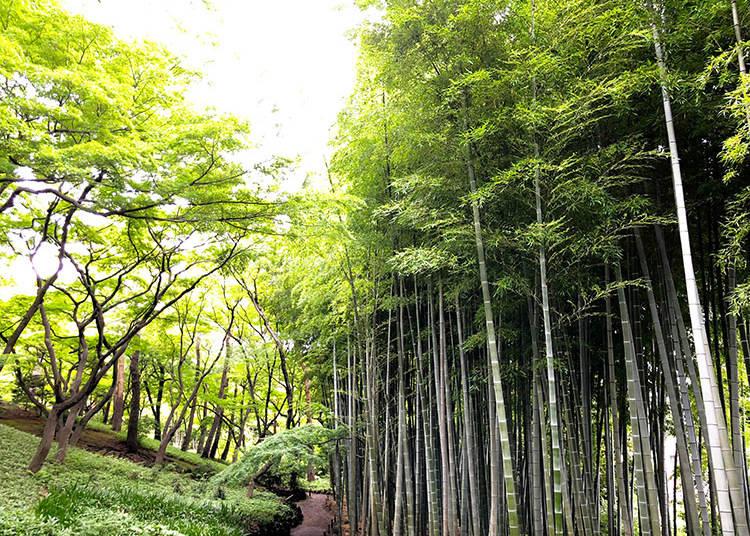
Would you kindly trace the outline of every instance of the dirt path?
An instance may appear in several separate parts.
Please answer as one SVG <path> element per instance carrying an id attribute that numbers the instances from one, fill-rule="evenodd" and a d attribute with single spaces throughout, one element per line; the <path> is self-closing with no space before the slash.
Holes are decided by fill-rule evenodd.
<path id="1" fill-rule="evenodd" d="M 291 531 L 291 536 L 326 536 L 330 523 L 333 519 L 333 513 L 330 508 L 328 495 L 317 493 L 311 493 L 308 498 L 297 503 L 301 509 L 303 514 L 303 519 L 302 523 Z"/>

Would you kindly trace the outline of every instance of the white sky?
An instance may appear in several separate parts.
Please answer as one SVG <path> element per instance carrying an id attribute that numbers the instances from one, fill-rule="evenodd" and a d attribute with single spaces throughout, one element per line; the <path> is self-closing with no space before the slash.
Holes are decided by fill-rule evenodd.
<path id="1" fill-rule="evenodd" d="M 308 172 L 321 177 L 331 128 L 353 87 L 357 49 L 347 34 L 364 17 L 350 0 L 61 0 L 64 7 L 93 21 L 111 26 L 123 38 L 143 38 L 158 42 L 185 59 L 188 66 L 202 72 L 205 78 L 192 94 L 199 106 L 209 106 L 250 121 L 253 141 L 258 147 L 252 158 L 256 160 L 275 155 L 300 158 L 299 168 L 285 188 L 298 189 Z"/>
<path id="2" fill-rule="evenodd" d="M 312 184 L 324 184 L 324 157 L 329 156 L 328 144 L 336 118 L 352 90 L 355 76 L 356 45 L 347 35 L 365 17 L 351 0 L 61 0 L 63 7 L 92 21 L 113 27 L 117 35 L 125 39 L 146 39 L 161 43 L 184 60 L 187 66 L 204 74 L 203 79 L 190 93 L 198 107 L 210 107 L 251 122 L 251 139 L 257 147 L 247 155 L 249 165 L 276 155 L 299 159 L 299 164 L 283 186 L 287 190 L 298 190 L 307 176 L 311 174 Z M 31 294 L 34 290 L 34 281 L 28 258 L 19 256 L 12 261 L 8 275 L 0 273 L 0 299 L 4 300 L 17 293 Z M 42 249 L 34 260 L 43 277 L 57 266 L 56 251 Z M 64 267 L 62 280 L 75 278 L 70 267 Z"/>

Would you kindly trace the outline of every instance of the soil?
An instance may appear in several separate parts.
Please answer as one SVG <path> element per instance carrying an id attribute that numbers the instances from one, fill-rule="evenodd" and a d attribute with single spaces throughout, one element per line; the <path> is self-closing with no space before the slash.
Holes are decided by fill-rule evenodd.
<path id="1" fill-rule="evenodd" d="M 125 441 L 120 439 L 113 434 L 89 429 L 85 429 L 77 446 L 99 454 L 128 459 L 136 463 L 148 466 L 153 465 L 156 452 L 141 448 L 135 453 L 127 452 Z M 40 416 L 35 412 L 27 410 L 17 406 L 0 403 L 0 423 L 37 436 L 41 436 L 45 422 L 45 418 Z M 167 455 L 165 462 L 173 464 L 179 469 L 186 471 L 194 470 L 196 466 L 190 463 Z"/>
<path id="2" fill-rule="evenodd" d="M 303 519 L 302 523 L 291 531 L 290 536 L 327 536 L 333 533 L 329 529 L 334 518 L 332 501 L 329 496 L 321 493 L 310 493 L 306 499 L 296 503 L 302 509 Z"/>

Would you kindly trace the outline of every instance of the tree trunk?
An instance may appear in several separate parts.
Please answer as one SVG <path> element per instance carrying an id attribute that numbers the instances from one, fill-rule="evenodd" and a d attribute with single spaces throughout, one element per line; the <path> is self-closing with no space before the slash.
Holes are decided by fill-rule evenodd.
<path id="1" fill-rule="evenodd" d="M 437 488 L 437 472 L 432 431 L 431 406 L 424 392 L 423 361 L 422 341 L 420 320 L 419 302 L 416 292 L 416 278 L 415 281 L 415 313 L 417 328 L 417 365 L 417 395 L 420 399 L 422 414 L 422 430 L 425 448 L 425 465 L 427 496 L 428 520 L 428 536 L 437 536 L 440 530 L 439 521 L 440 517 Z"/>
<path id="2" fill-rule="evenodd" d="M 638 512 L 641 520 L 640 527 L 642 534 L 650 534 L 654 536 L 661 534 L 661 526 L 653 459 L 650 442 L 649 425 L 643 400 L 641 383 L 637 368 L 636 357 L 628 309 L 624 292 L 619 264 L 615 264 L 615 273 L 618 286 L 617 290 L 623 339 L 626 369 L 631 431 L 635 456 L 634 463 L 634 469 L 638 493 L 639 505 Z"/>
<path id="3" fill-rule="evenodd" d="M 153 414 L 154 418 L 154 439 L 161 440 L 162 438 L 161 411 L 164 391 L 164 387 L 166 380 L 164 375 L 165 371 L 163 366 L 159 365 L 160 375 L 159 377 L 157 391 Z"/>
<path id="4" fill-rule="evenodd" d="M 34 455 L 27 469 L 33 473 L 37 473 L 41 468 L 46 460 L 53 443 L 58 422 L 58 418 L 60 415 L 60 410 L 56 404 L 49 411 L 42 434 L 40 442 Z"/>
<path id="5" fill-rule="evenodd" d="M 686 441 L 687 435 L 683 429 L 682 413 L 669 360 L 658 310 L 652 286 L 651 278 L 645 251 L 640 234 L 636 229 L 635 236 L 637 250 L 646 290 L 653 327 L 662 373 L 664 380 L 673 421 L 678 454 L 683 496 L 689 533 L 698 534 L 700 527 L 696 497 L 695 487 L 690 469 L 691 462 Z"/>
<path id="6" fill-rule="evenodd" d="M 306 373 L 304 383 L 306 406 L 306 419 L 308 424 L 313 423 L 312 407 L 311 380 Z M 315 481 L 316 477 L 314 464 L 311 457 L 308 464 L 306 477 L 309 482 Z"/>
<path id="7" fill-rule="evenodd" d="M 138 437 L 139 433 L 140 403 L 141 393 L 140 370 L 139 365 L 140 355 L 140 351 L 136 350 L 131 356 L 130 361 L 130 375 L 131 393 L 127 434 L 126 445 L 128 452 L 134 453 L 138 451 L 139 445 Z"/>
<path id="8" fill-rule="evenodd" d="M 399 336 L 398 349 L 398 381 L 397 414 L 398 423 L 397 427 L 396 458 L 396 471 L 395 491 L 392 532 L 393 536 L 402 536 L 404 502 L 404 492 L 403 487 L 405 478 L 404 473 L 404 450 L 406 441 L 405 434 L 405 400 L 403 374 L 404 360 L 402 344 L 403 340 Z M 399 312 L 401 313 L 402 304 L 399 304 Z M 399 325 L 399 331 L 403 328 Z M 389 441 L 388 436 L 385 441 Z"/>
<path id="9" fill-rule="evenodd" d="M 700 378 L 700 383 L 707 423 L 706 439 L 712 465 L 712 476 L 716 486 L 718 506 L 722 531 L 726 534 L 734 534 L 735 530 L 742 535 L 748 534 L 745 507 L 732 452 L 729 443 L 725 418 L 721 407 L 716 380 L 706 338 L 700 301 L 694 273 L 688 224 L 677 141 L 673 122 L 670 96 L 665 83 L 667 75 L 659 32 L 654 23 L 653 28 L 655 52 L 662 81 L 661 92 L 670 152 L 674 192 L 683 265 L 695 352 Z"/>
<path id="10" fill-rule="evenodd" d="M 543 452 L 541 435 L 546 433 L 543 423 L 544 422 L 542 410 L 537 401 L 541 400 L 538 390 L 539 377 L 537 370 L 537 363 L 539 359 L 537 314 L 534 301 L 530 295 L 527 299 L 529 327 L 531 332 L 532 386 L 531 391 L 532 397 L 531 404 L 532 412 L 530 437 L 531 447 L 531 458 L 530 462 L 531 470 L 531 494 L 532 512 L 531 519 L 534 536 L 544 536 L 545 532 L 544 503 L 544 480 L 542 462 Z"/>
<path id="11" fill-rule="evenodd" d="M 227 345 L 223 369 L 219 387 L 218 398 L 219 402 L 216 407 L 214 418 L 202 453 L 202 457 L 207 458 L 213 458 L 216 450 L 220 433 L 220 429 L 223 418 L 223 406 L 221 405 L 226 396 L 226 390 L 228 383 L 228 376 L 230 356 L 230 346 Z"/>
<path id="12" fill-rule="evenodd" d="M 439 284 L 438 318 L 439 334 L 439 351 L 434 354 L 437 359 L 435 364 L 436 386 L 439 391 L 439 413 L 440 417 L 439 424 L 439 431 L 441 435 L 441 454 L 443 465 L 444 515 L 447 519 L 446 530 L 450 536 L 458 534 L 460 530 L 458 524 L 459 518 L 456 512 L 457 506 L 455 467 L 455 459 L 453 451 L 452 416 L 450 394 L 447 373 L 447 339 L 444 308 L 444 296 L 442 279 Z"/>
<path id="13" fill-rule="evenodd" d="M 202 414 L 200 421 L 199 431 L 199 435 L 196 447 L 196 452 L 201 453 L 203 449 L 206 439 L 207 429 L 206 425 L 206 421 L 208 417 L 208 409 L 207 404 L 203 403 Z M 197 404 L 197 398 L 195 402 Z"/>
<path id="14" fill-rule="evenodd" d="M 609 296 L 605 300 L 605 322 L 606 326 L 608 385 L 610 412 L 612 417 L 613 443 L 618 500 L 623 533 L 627 536 L 633 536 L 633 526 L 627 482 L 624 465 L 625 459 L 620 440 L 619 427 L 620 420 L 618 409 L 617 383 L 615 374 L 614 355 L 614 348 L 611 306 Z M 609 283 L 609 271 L 607 266 L 606 278 Z"/>
<path id="15" fill-rule="evenodd" d="M 351 532 L 358 533 L 358 525 L 357 474 L 356 470 L 357 454 L 356 427 L 356 406 L 354 394 L 356 387 L 356 377 L 355 373 L 356 363 L 356 359 L 348 342 L 347 346 L 348 366 L 348 421 L 349 431 L 347 463 L 347 513 Z"/>
<path id="16" fill-rule="evenodd" d="M 58 448 L 55 459 L 58 463 L 62 463 L 66 458 L 71 438 L 75 424 L 79 414 L 85 403 L 85 399 L 84 399 L 69 410 L 68 414 L 64 420 L 64 424 L 62 428 L 58 430 Z"/>
<path id="17" fill-rule="evenodd" d="M 748 127 L 750 127 L 750 108 L 747 104 L 748 95 L 747 94 L 745 78 L 747 74 L 747 71 L 743 47 L 743 40 L 737 3 L 737 0 L 731 0 L 732 21 L 735 37 L 735 41 L 737 48 L 737 52 L 738 66 L 740 74 L 740 79 L 739 83 L 741 84 L 744 101 L 745 116 Z"/>
<path id="18" fill-rule="evenodd" d="M 545 345 L 545 352 L 547 376 L 547 393 L 548 397 L 552 458 L 553 502 L 556 534 L 563 534 L 562 489 L 562 475 L 563 453 L 560 440 L 559 410 L 557 403 L 557 390 L 555 372 L 551 321 L 547 279 L 546 260 L 546 253 L 544 245 L 540 245 L 538 252 L 540 280 L 542 296 L 542 311 Z M 537 165 L 535 173 L 536 220 L 539 225 L 543 224 L 541 193 L 539 170 Z M 572 526 L 567 529 L 572 531 Z"/>
<path id="19" fill-rule="evenodd" d="M 463 407 L 463 413 L 464 449 L 466 453 L 466 467 L 468 474 L 468 507 L 471 514 L 471 523 L 472 533 L 476 536 L 482 535 L 482 529 L 480 519 L 479 486 L 476 465 L 475 440 L 473 430 L 473 415 L 469 392 L 468 369 L 466 361 L 466 357 L 463 346 L 464 342 L 461 313 L 458 294 L 456 294 L 455 302 L 456 312 L 456 320 L 461 377 L 461 387 Z"/>
<path id="20" fill-rule="evenodd" d="M 193 430 L 197 408 L 197 399 L 192 403 L 184 437 L 181 446 L 181 450 L 185 451 L 189 450 L 193 434 Z M 201 356 L 200 351 L 200 340 L 197 340 L 195 354 L 196 354 L 195 373 L 195 381 L 199 381 L 200 371 L 200 360 Z"/>
<path id="21" fill-rule="evenodd" d="M 120 432 L 123 423 L 124 405 L 125 368 L 125 355 L 120 355 L 114 369 L 114 378 L 115 386 L 112 403 L 113 410 L 111 420 L 112 431 Z"/>
<path id="22" fill-rule="evenodd" d="M 660 256 L 665 285 L 668 316 L 670 323 L 671 336 L 674 348 L 674 361 L 677 377 L 685 426 L 688 436 L 688 444 L 690 451 L 692 468 L 698 499 L 704 536 L 711 536 L 711 523 L 709 518 L 700 453 L 701 449 L 697 438 L 683 362 L 687 364 L 688 372 L 699 418 L 701 429 L 706 429 L 705 407 L 693 361 L 693 354 L 690 347 L 681 311 L 677 302 L 677 294 L 672 275 L 671 268 L 661 227 L 657 225 L 654 230 Z M 711 466 L 709 455 L 709 471 Z"/>
<path id="23" fill-rule="evenodd" d="M 498 438 L 503 464 L 503 476 L 505 485 L 506 503 L 510 536 L 519 536 L 521 529 L 517 509 L 517 501 L 515 488 L 513 463 L 510 446 L 510 441 L 503 390 L 501 380 L 492 302 L 486 265 L 479 207 L 476 201 L 472 201 L 472 212 L 479 270 L 480 283 L 483 299 L 486 334 L 491 366 L 491 377 L 494 388 L 495 408 L 498 430 Z M 476 194 L 476 179 L 471 148 L 467 146 L 466 162 L 471 194 Z M 468 130 L 466 105 L 464 102 L 464 130 Z M 490 526 L 490 535 L 495 535 L 495 527 Z"/>

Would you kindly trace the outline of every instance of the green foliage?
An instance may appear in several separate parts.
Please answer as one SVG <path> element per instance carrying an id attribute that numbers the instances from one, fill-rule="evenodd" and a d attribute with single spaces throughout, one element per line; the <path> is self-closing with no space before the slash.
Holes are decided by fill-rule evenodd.
<path id="1" fill-rule="evenodd" d="M 411 247 L 398 252 L 394 256 L 389 262 L 393 269 L 398 273 L 406 275 L 422 275 L 440 272 L 441 271 L 449 271 L 457 267 L 457 259 L 453 256 L 436 248 L 417 248 Z"/>
<path id="2" fill-rule="evenodd" d="M 250 180 L 235 156 L 248 147 L 247 127 L 235 118 L 194 109 L 185 97 L 196 76 L 181 67 L 178 58 L 153 43 L 121 41 L 111 30 L 67 13 L 52 0 L 7 2 L 2 7 L 3 36 L 0 45 L 0 97 L 5 105 L 0 110 L 0 172 L 4 184 L 0 196 L 2 255 L 8 259 L 31 258 L 45 250 L 58 261 L 53 273 L 36 273 L 39 278 L 57 277 L 64 268 L 73 274 L 48 292 L 45 301 L 55 333 L 53 344 L 65 358 L 61 368 L 74 367 L 82 350 L 77 330 L 100 314 L 115 347 L 118 337 L 140 330 L 169 305 L 242 250 L 238 243 L 251 233 L 275 230 L 282 199 L 268 186 L 283 167 L 271 165 L 259 171 L 265 180 Z M 15 296 L 3 308 L 7 321 L 2 332 L 12 331 L 31 303 L 27 296 Z M 46 352 L 38 337 L 29 338 L 19 356 L 33 359 Z M 101 344 L 91 339 L 87 343 L 101 354 Z"/>
<path id="3" fill-rule="evenodd" d="M 30 511 L 4 510 L 0 510 L 0 535 L 3 536 L 73 536 L 71 531 L 60 526 L 57 520 L 48 518 L 40 518 Z"/>
<path id="4" fill-rule="evenodd" d="M 279 432 L 262 440 L 259 444 L 249 448 L 240 459 L 212 479 L 213 483 L 224 483 L 244 485 L 254 478 L 261 469 L 266 468 L 269 475 L 288 480 L 291 474 L 303 475 L 310 464 L 317 467 L 327 465 L 329 451 L 336 438 L 343 437 L 346 429 L 342 428 L 334 430 L 318 425 L 306 425 Z"/>
<path id="5" fill-rule="evenodd" d="M 59 489 L 55 489 L 36 506 L 35 510 L 40 517 L 55 519 L 64 527 L 73 530 L 79 534 L 132 534 L 138 529 L 150 533 L 162 534 L 176 531 L 187 536 L 227 536 L 247 533 L 257 524 L 271 523 L 277 513 L 278 502 L 271 499 L 271 509 L 266 503 L 269 499 L 261 499 L 244 509 L 241 503 L 200 498 L 183 497 L 173 494 L 168 496 L 130 487 L 110 487 L 103 489 L 89 485 L 74 485 Z M 103 513 L 117 510 L 118 516 L 108 516 Z"/>
<path id="6" fill-rule="evenodd" d="M 175 467 L 176 470 L 186 472 L 203 475 L 212 475 L 226 469 L 226 464 L 219 461 L 201 457 L 198 453 L 190 451 L 184 451 L 170 444 L 167 449 L 167 455 L 172 458 L 185 463 L 184 465 Z M 124 430 L 118 432 L 112 431 L 111 425 L 105 424 L 99 421 L 91 420 L 86 428 L 96 430 L 112 435 L 120 440 L 124 441 L 128 432 Z M 147 432 L 150 433 L 151 429 L 144 429 L 144 433 L 139 436 L 139 445 L 143 448 L 155 452 L 158 448 L 160 442 L 150 437 L 145 436 Z M 146 426 L 152 425 L 152 421 L 142 418 L 138 422 L 146 421 Z"/>
<path id="7" fill-rule="evenodd" d="M 235 119 L 192 110 L 184 96 L 195 75 L 182 68 L 177 58 L 153 43 L 129 43 L 118 40 L 110 29 L 67 14 L 52 0 L 22 1 L 7 3 L 3 11 L 3 37 L 0 50 L 3 101 L 7 104 L 0 112 L 0 127 L 3 133 L 0 150 L 11 158 L 3 160 L 1 171 L 12 177 L 22 166 L 31 170 L 31 180 L 41 183 L 62 200 L 76 198 L 78 186 L 88 184 L 93 188 L 82 210 L 107 216 L 120 215 L 144 220 L 150 217 L 195 223 L 206 229 L 206 223 L 227 217 L 229 200 L 234 221 L 266 214 L 268 206 L 258 202 L 254 191 L 238 180 L 245 172 L 226 156 L 246 146 L 247 127 Z M 30 192 L 8 190 L 5 195 L 26 197 Z"/>
<path id="8" fill-rule="evenodd" d="M 314 481 L 310 481 L 305 478 L 303 478 L 299 481 L 300 487 L 306 491 L 311 492 L 328 492 L 332 490 L 331 481 L 329 477 L 316 477 Z"/>
<path id="9" fill-rule="evenodd" d="M 0 534 L 9 534 L 71 536 L 80 534 L 97 535 L 175 534 L 196 535 L 249 535 L 256 527 L 272 525 L 292 516 L 292 511 L 271 494 L 259 493 L 252 499 L 247 499 L 243 489 L 225 485 L 223 501 L 215 497 L 216 486 L 167 469 L 151 469 L 120 459 L 102 456 L 74 448 L 63 465 L 50 464 L 37 474 L 31 476 L 26 470 L 26 465 L 38 442 L 38 438 L 0 424 L 0 446 L 5 454 L 2 461 L 3 487 L 3 505 L 0 511 Z"/>

